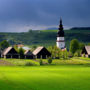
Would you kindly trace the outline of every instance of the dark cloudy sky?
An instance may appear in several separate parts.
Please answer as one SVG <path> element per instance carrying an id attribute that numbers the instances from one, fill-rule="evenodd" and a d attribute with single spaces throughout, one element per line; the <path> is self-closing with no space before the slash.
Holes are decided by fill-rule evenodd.
<path id="1" fill-rule="evenodd" d="M 52 27 L 56 27 L 58 26 L 60 17 L 62 17 L 65 28 L 67 28 L 75 26 L 90 26 L 90 0 L 0 0 L 0 32 L 24 32 L 28 30 L 29 29 L 44 29 Z"/>

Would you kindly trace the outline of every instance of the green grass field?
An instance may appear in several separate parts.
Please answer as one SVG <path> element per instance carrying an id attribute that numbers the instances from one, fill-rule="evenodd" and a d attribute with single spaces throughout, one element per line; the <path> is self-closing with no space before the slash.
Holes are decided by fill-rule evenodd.
<path id="1" fill-rule="evenodd" d="M 39 66 L 23 67 L 16 67 L 18 66 L 14 67 L 13 66 L 11 67 L 0 67 L 0 90 L 90 90 L 90 68 L 89 66 L 81 65 L 63 65 L 59 66 Z"/>

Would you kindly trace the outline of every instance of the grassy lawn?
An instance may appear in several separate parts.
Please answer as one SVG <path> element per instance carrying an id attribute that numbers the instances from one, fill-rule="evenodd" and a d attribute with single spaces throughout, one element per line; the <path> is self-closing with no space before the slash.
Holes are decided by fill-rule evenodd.
<path id="1" fill-rule="evenodd" d="M 40 66 L 24 67 L 0 67 L 0 90 L 89 90 L 90 88 L 90 67 L 82 65 L 62 65 L 60 66 Z"/>
<path id="2" fill-rule="evenodd" d="M 67 59 L 69 60 L 57 59 L 53 59 L 52 64 L 53 65 L 90 65 L 90 58 L 78 57 L 74 57 L 76 58 Z M 15 66 L 40 66 L 39 60 L 41 59 L 34 60 L 30 59 L 2 59 L 0 60 L 6 61 L 10 63 Z M 44 64 L 44 65 L 48 65 L 48 59 L 42 59 Z M 1 63 L 1 62 L 0 61 L 0 63 Z"/>

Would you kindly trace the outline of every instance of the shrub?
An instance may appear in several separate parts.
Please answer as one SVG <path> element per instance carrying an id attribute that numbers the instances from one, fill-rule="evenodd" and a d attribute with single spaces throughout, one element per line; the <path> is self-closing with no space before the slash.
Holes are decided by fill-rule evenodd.
<path id="1" fill-rule="evenodd" d="M 43 66 L 43 62 L 41 58 L 39 62 L 41 66 L 42 64 Z"/>
<path id="2" fill-rule="evenodd" d="M 68 54 L 69 58 L 70 58 L 74 57 L 73 56 L 72 52 L 69 52 L 69 56 Z"/>
<path id="3" fill-rule="evenodd" d="M 52 62 L 52 58 L 50 56 L 48 59 L 48 63 L 51 64 Z"/>
<path id="4" fill-rule="evenodd" d="M 27 66 L 34 66 L 34 64 L 30 62 L 28 62 L 24 65 Z"/>
<path id="5" fill-rule="evenodd" d="M 78 57 L 78 53 L 76 52 L 74 55 L 74 57 Z"/>
<path id="6" fill-rule="evenodd" d="M 74 55 L 76 57 L 80 57 L 81 55 L 81 51 L 79 50 L 77 50 Z"/>

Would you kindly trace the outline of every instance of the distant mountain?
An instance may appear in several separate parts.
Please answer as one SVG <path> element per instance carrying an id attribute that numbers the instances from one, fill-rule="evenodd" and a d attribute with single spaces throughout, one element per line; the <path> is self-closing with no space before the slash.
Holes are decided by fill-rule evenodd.
<path id="1" fill-rule="evenodd" d="M 90 27 L 74 27 L 69 30 L 90 30 Z"/>

